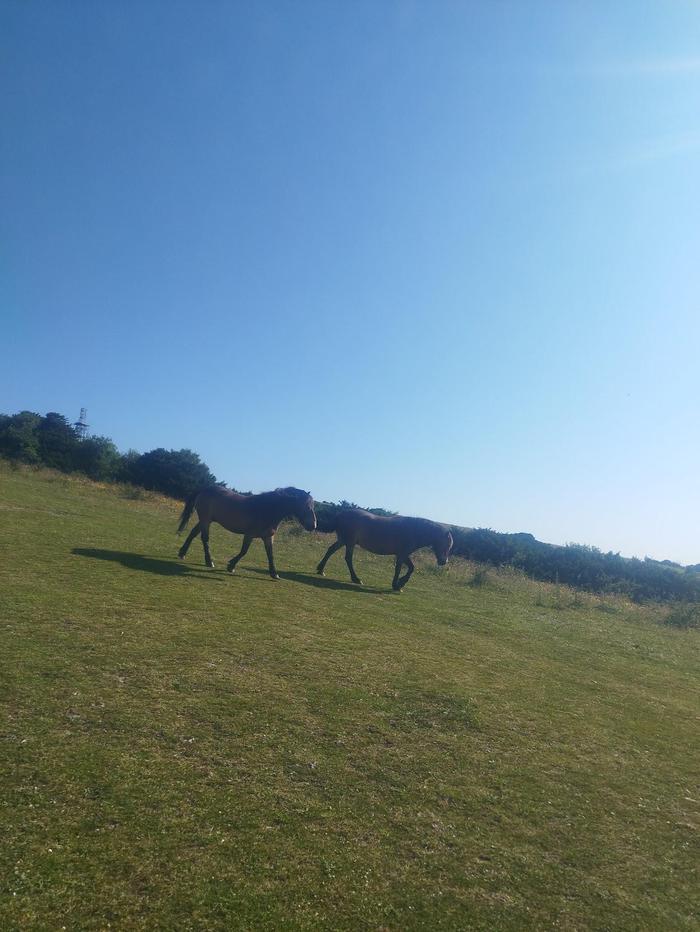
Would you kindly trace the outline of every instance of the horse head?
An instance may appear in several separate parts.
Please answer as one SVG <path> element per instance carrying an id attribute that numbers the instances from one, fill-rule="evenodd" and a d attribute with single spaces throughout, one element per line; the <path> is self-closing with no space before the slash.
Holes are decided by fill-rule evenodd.
<path id="1" fill-rule="evenodd" d="M 291 512 L 299 521 L 304 528 L 309 531 L 315 530 L 317 526 L 317 521 L 314 506 L 314 501 L 310 493 L 296 488 L 290 487 L 290 488 L 278 490 L 280 492 L 289 496 L 292 500 L 292 507 Z"/>
<path id="2" fill-rule="evenodd" d="M 314 500 L 309 492 L 303 492 L 300 502 L 300 507 L 297 513 L 297 517 L 304 528 L 309 531 L 314 531 L 317 526 L 317 520 L 314 508 Z"/>
<path id="3" fill-rule="evenodd" d="M 448 561 L 449 555 L 453 546 L 453 540 L 450 530 L 439 526 L 436 537 L 433 543 L 433 549 L 438 565 L 443 567 Z"/>

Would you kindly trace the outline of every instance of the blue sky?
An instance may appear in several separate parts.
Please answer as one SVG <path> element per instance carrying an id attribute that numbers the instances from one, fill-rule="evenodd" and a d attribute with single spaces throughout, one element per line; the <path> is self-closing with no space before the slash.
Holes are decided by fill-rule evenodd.
<path id="1" fill-rule="evenodd" d="M 322 499 L 346 499 L 471 526 L 531 532 L 543 540 L 586 542 L 627 554 L 700 562 L 699 429 L 700 4 L 696 2 L 467 2 L 71 3 L 5 2 L 0 6 L 0 307 L 4 350 L 0 381 L 0 411 L 56 410 L 73 417 L 86 405 L 92 429 L 125 448 L 192 448 L 228 483 L 253 491 L 296 483 Z"/>

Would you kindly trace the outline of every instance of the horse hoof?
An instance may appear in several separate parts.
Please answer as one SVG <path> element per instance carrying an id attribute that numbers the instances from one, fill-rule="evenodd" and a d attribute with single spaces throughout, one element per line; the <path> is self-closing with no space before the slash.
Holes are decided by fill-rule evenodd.
<path id="1" fill-rule="evenodd" d="M 275 580 L 280 580 L 281 578 L 279 574 L 271 574 L 271 578 Z"/>
<path id="2" fill-rule="evenodd" d="M 235 566 L 228 565 L 227 568 L 228 573 L 232 574 L 232 576 L 235 572 Z"/>
<path id="3" fill-rule="evenodd" d="M 215 565 L 213 562 L 207 564 L 208 568 L 213 569 L 215 569 Z"/>
<path id="4" fill-rule="evenodd" d="M 319 569 L 316 570 L 317 574 L 321 576 L 325 576 L 325 572 L 323 570 Z"/>
<path id="5" fill-rule="evenodd" d="M 358 578 L 358 579 L 353 580 L 353 581 L 355 584 L 360 586 L 363 585 L 362 580 Z"/>

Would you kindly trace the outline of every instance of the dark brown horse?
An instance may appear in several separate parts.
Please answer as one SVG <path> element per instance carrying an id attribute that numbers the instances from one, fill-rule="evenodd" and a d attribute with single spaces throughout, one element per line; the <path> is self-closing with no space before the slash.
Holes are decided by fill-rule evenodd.
<path id="1" fill-rule="evenodd" d="M 205 561 L 208 567 L 214 568 L 208 545 L 210 524 L 215 521 L 228 530 L 244 535 L 240 552 L 228 562 L 227 568 L 232 574 L 238 562 L 247 552 L 253 539 L 262 537 L 268 558 L 270 575 L 275 579 L 279 579 L 274 563 L 273 542 L 279 523 L 286 517 L 296 517 L 305 529 L 310 531 L 316 529 L 316 518 L 313 500 L 310 493 L 291 487 L 254 495 L 244 495 L 215 486 L 201 490 L 187 501 L 181 515 L 178 533 L 183 532 L 195 508 L 199 519 L 177 554 L 182 560 L 194 538 L 201 532 Z"/>
<path id="2" fill-rule="evenodd" d="M 353 583 L 362 584 L 352 564 L 353 549 L 357 545 L 376 554 L 396 555 L 396 562 L 392 588 L 399 592 L 408 581 L 415 568 L 410 556 L 415 551 L 423 547 L 432 547 L 439 566 L 446 565 L 453 543 L 452 535 L 445 526 L 426 519 L 400 516 L 378 516 L 361 509 L 348 509 L 338 513 L 335 518 L 335 529 L 338 540 L 330 546 L 317 568 L 318 574 L 324 575 L 325 566 L 330 557 L 342 547 L 346 547 L 345 558 Z M 405 564 L 407 568 L 406 575 L 400 576 L 401 568 Z"/>

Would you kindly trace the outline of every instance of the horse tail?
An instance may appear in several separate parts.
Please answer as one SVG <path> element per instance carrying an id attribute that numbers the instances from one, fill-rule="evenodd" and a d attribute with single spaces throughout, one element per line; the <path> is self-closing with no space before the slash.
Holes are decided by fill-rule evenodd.
<path id="1" fill-rule="evenodd" d="M 180 517 L 180 521 L 177 532 L 179 535 L 183 532 L 191 517 L 198 494 L 198 492 L 195 492 L 187 499 Z"/>

